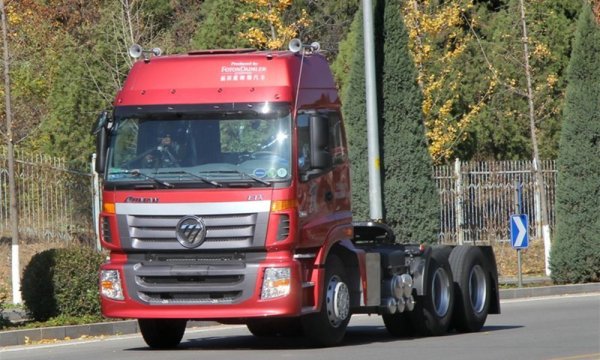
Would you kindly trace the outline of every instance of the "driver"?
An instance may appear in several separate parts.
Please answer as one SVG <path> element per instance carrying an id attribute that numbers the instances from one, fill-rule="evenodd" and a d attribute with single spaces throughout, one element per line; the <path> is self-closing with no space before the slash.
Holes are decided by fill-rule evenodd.
<path id="1" fill-rule="evenodd" d="M 167 134 L 160 138 L 159 139 L 159 143 L 156 149 L 158 151 L 152 151 L 151 153 L 147 154 L 144 160 L 146 167 L 154 167 L 158 164 L 162 167 L 170 167 L 179 165 L 179 153 L 180 147 L 177 142 L 173 141 L 170 134 Z"/>

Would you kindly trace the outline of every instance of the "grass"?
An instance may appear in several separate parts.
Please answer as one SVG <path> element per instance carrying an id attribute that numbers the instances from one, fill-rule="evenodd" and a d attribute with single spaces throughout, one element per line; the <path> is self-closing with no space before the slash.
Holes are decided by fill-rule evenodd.
<path id="1" fill-rule="evenodd" d="M 105 318 L 100 315 L 70 316 L 61 315 L 51 318 L 46 321 L 32 321 L 26 320 L 14 322 L 9 321 L 6 317 L 0 317 L 0 331 L 11 330 L 26 329 L 61 326 L 76 325 L 83 325 L 101 322 L 114 321 L 114 320 Z"/>

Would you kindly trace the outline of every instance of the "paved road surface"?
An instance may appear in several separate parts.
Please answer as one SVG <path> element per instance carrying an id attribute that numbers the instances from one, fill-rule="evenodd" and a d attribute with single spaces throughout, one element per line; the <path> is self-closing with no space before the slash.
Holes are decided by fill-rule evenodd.
<path id="1" fill-rule="evenodd" d="M 234 359 L 254 360 L 277 359 L 327 360 L 430 359 L 450 360 L 485 359 L 546 359 L 567 360 L 600 359 L 600 294 L 504 301 L 502 305 L 503 314 L 490 316 L 483 331 L 473 334 L 451 334 L 444 337 L 396 339 L 388 335 L 379 316 L 353 316 L 344 344 L 336 348 L 318 349 L 312 348 L 302 339 L 266 339 L 254 338 L 243 326 L 222 326 L 189 330 L 179 348 L 171 351 L 149 351 L 139 335 L 82 341 L 74 341 L 53 345 L 40 345 L 0 349 L 0 360 L 26 359 L 31 360 L 68 360 L 121 359 L 125 360 Z"/>

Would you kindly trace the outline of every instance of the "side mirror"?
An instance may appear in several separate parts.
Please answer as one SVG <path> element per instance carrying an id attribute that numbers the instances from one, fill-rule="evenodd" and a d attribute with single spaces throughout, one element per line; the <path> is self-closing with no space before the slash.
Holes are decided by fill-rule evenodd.
<path id="1" fill-rule="evenodd" d="M 100 131 L 101 129 L 109 127 L 108 126 L 109 121 L 110 123 L 110 117 L 108 111 L 105 110 L 100 113 L 93 126 L 91 131 L 92 135 L 97 135 Z"/>
<path id="2" fill-rule="evenodd" d="M 332 164 L 332 157 L 328 149 L 329 143 L 329 125 L 327 120 L 316 115 L 312 115 L 309 120 L 311 151 L 310 162 L 312 169 L 323 170 L 328 169 Z"/>
<path id="3" fill-rule="evenodd" d="M 102 111 L 98 117 L 94 126 L 92 130 L 92 134 L 96 135 L 96 157 L 95 168 L 96 172 L 100 174 L 104 173 L 105 168 L 106 164 L 106 159 L 108 143 L 108 125 L 110 121 L 110 117 L 108 111 Z"/>

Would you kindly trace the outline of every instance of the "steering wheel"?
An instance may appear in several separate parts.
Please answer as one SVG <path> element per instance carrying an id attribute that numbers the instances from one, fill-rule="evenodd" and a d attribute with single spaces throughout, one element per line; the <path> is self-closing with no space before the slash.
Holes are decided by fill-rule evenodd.
<path id="1" fill-rule="evenodd" d="M 258 151 L 251 154 L 250 153 L 250 158 L 254 159 L 272 157 L 279 157 L 279 155 L 277 153 L 269 151 Z"/>

